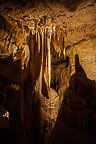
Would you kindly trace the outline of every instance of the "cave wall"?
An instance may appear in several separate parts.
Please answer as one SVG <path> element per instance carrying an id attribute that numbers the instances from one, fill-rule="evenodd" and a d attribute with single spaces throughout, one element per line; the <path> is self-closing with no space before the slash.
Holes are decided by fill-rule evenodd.
<path id="1" fill-rule="evenodd" d="M 72 66 L 72 72 L 73 70 L 72 74 L 73 73 L 75 69 L 74 68 L 75 62 L 74 64 L 75 60 L 75 54 L 78 54 L 80 58 L 80 62 L 85 70 L 88 77 L 89 78 L 93 80 L 95 80 L 96 78 L 96 50 L 95 52 L 96 44 L 96 37 L 93 37 L 87 40 L 86 39 L 79 42 L 70 47 L 68 51 L 70 59 L 70 62 Z"/>

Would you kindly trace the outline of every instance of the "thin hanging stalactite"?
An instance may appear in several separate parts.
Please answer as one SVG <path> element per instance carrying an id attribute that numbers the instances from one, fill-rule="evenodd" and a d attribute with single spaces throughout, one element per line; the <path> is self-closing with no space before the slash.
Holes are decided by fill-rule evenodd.
<path id="1" fill-rule="evenodd" d="M 48 89 L 48 48 L 47 47 L 48 43 L 47 38 L 47 32 L 48 32 L 46 28 L 45 31 L 45 62 L 46 60 L 45 65 L 45 81 Z"/>
<path id="2" fill-rule="evenodd" d="M 38 53 L 40 53 L 40 34 L 39 30 L 37 34 L 38 44 Z"/>
<path id="3" fill-rule="evenodd" d="M 48 88 L 48 57 L 46 53 L 46 63 L 45 70 L 46 82 Z"/>
<path id="4" fill-rule="evenodd" d="M 66 58 L 66 53 L 65 44 L 65 40 L 63 35 L 63 49 L 64 61 Z"/>
<path id="5" fill-rule="evenodd" d="M 42 93 L 44 97 L 49 98 L 48 95 L 48 91 L 47 87 L 48 89 L 45 77 L 44 73 L 45 75 L 46 61 L 46 50 L 45 52 L 46 48 L 46 42 L 45 29 L 44 30 L 42 34 Z"/>
<path id="6" fill-rule="evenodd" d="M 42 43 L 42 67 L 43 69 L 43 65 L 44 55 L 44 37 L 43 28 L 41 33 Z"/>
<path id="7" fill-rule="evenodd" d="M 41 43 L 41 72 L 40 72 L 41 74 L 40 78 L 41 76 L 40 80 L 41 90 L 42 92 L 42 86 L 43 80 L 42 82 L 43 72 L 43 68 L 44 56 L 44 36 L 42 28 L 41 31 L 41 39 L 40 37 Z"/>
<path id="8" fill-rule="evenodd" d="M 61 35 L 63 35 L 61 30 L 60 33 L 60 44 L 61 54 L 63 50 L 63 36 Z"/>
<path id="9" fill-rule="evenodd" d="M 39 32 L 40 36 L 39 34 L 40 38 L 40 49 L 41 59 L 40 72 L 39 83 L 40 81 L 39 88 L 39 93 L 41 97 L 42 93 L 42 36 Z"/>
<path id="10" fill-rule="evenodd" d="M 50 33 L 50 88 L 51 86 L 51 41 L 52 37 Z"/>
<path id="11" fill-rule="evenodd" d="M 36 43 L 38 43 L 38 25 L 36 21 L 35 24 L 35 31 L 36 39 Z"/>
<path id="12" fill-rule="evenodd" d="M 36 37 L 36 42 L 38 45 L 38 34 L 37 29 L 35 33 Z"/>
<path id="13" fill-rule="evenodd" d="M 51 36 L 47 37 L 47 40 L 48 44 L 47 42 L 48 55 L 48 87 L 50 90 L 51 78 L 51 60 L 50 47 L 50 37 Z"/>

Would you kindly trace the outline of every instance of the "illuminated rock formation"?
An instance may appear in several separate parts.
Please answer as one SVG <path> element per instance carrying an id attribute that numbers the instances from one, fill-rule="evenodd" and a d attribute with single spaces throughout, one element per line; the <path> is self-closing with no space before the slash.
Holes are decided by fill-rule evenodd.
<path id="1" fill-rule="evenodd" d="M 9 141 L 13 144 L 17 143 L 24 144 L 43 144 L 47 143 L 49 138 L 54 132 L 54 137 L 58 139 L 52 143 L 65 143 L 69 144 L 73 142 L 73 144 L 80 143 L 79 139 L 83 138 L 81 133 L 77 134 L 79 130 L 86 131 L 88 130 L 88 135 L 84 133 L 85 137 L 89 136 L 90 140 L 91 138 L 89 132 L 96 132 L 95 115 L 96 97 L 95 99 L 96 89 L 95 83 L 96 75 L 96 50 L 95 52 L 96 44 L 96 1 L 94 0 L 55 0 L 38 0 L 34 1 L 28 0 L 20 0 L 11 1 L 1 0 L 0 3 L 0 99 L 2 118 L 1 125 L 4 121 L 7 130 L 9 130 Z M 57 133 L 57 134 L 54 131 L 58 125 L 59 121 L 61 124 Z M 9 118 L 6 122 L 6 111 L 9 111 Z M 63 138 L 60 139 L 58 135 L 59 131 Z M 60 115 L 61 121 L 58 120 Z M 70 137 L 74 135 L 74 138 Z M 78 139 L 75 139 L 76 135 Z"/>

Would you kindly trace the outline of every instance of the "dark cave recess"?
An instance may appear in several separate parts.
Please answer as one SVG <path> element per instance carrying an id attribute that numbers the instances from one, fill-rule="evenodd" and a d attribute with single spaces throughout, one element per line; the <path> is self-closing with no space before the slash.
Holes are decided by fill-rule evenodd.
<path id="1" fill-rule="evenodd" d="M 1 0 L 0 2 L 1 4 L 10 2 L 14 4 L 20 6 L 18 5 L 23 6 L 25 6 L 26 8 L 27 4 L 30 4 L 30 6 L 34 6 L 33 5 L 38 3 L 41 2 L 45 3 L 46 4 L 49 2 L 53 2 L 51 3 L 55 2 L 58 3 L 58 2 L 63 4 L 65 7 L 69 9 L 69 11 L 73 11 L 76 10 L 76 9 L 80 3 L 84 2 L 85 1 L 85 2 L 89 0 L 78 0 L 79 1 L 75 0 L 14 0 L 16 1 L 11 0 L 7 1 L 8 0 Z M 92 2 L 96 2 L 96 0 L 95 0 Z"/>

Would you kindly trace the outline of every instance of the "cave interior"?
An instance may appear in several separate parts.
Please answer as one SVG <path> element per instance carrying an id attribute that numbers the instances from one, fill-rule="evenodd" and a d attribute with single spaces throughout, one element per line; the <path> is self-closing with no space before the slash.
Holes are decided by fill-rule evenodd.
<path id="1" fill-rule="evenodd" d="M 24 0 L 17 0 L 13 1 L 1 0 L 0 3 L 0 143 L 21 144 L 96 144 L 96 0 Z"/>

